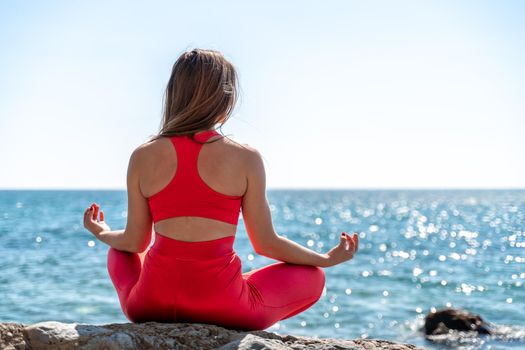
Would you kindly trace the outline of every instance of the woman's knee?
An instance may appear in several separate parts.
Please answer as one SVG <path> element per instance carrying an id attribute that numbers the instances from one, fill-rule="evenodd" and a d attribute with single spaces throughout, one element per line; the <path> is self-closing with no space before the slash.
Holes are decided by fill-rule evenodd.
<path id="1" fill-rule="evenodd" d="M 325 283 L 325 274 L 323 268 L 317 266 L 309 265 L 299 265 L 286 263 L 282 263 L 281 267 L 282 267 L 285 272 L 285 277 L 287 280 L 291 276 L 287 274 L 290 273 L 290 268 L 295 274 L 295 279 L 300 279 L 301 284 L 303 284 L 306 288 L 306 290 L 310 291 L 319 297 L 324 289 Z"/>
<path id="2" fill-rule="evenodd" d="M 115 264 L 117 259 L 118 259 L 118 255 L 119 251 L 111 247 L 108 249 L 107 260 L 107 265 L 108 271 L 110 274 L 111 275 L 114 269 Z"/>
<path id="3" fill-rule="evenodd" d="M 315 292 L 316 296 L 320 297 L 324 289 L 326 279 L 325 274 L 323 268 L 316 266 L 311 266 L 313 267 L 312 272 L 313 276 L 312 281 L 312 288 Z"/>
<path id="4" fill-rule="evenodd" d="M 140 258 L 139 258 L 138 254 L 118 250 L 114 248 L 110 247 L 108 251 L 107 262 L 107 270 L 114 284 L 120 289 L 136 282 L 140 274 L 141 268 Z"/>
<path id="5" fill-rule="evenodd" d="M 112 247 L 110 247 L 108 251 L 107 260 L 107 265 L 108 271 L 111 275 L 112 274 L 116 271 L 123 260 L 130 259 L 126 256 L 126 252 L 121 251 L 116 249 Z"/>
<path id="6" fill-rule="evenodd" d="M 295 275 L 293 279 L 299 282 L 303 290 L 304 290 L 303 295 L 310 297 L 314 297 L 316 300 L 320 298 L 325 286 L 325 274 L 323 268 L 317 266 L 309 265 L 301 265 L 289 264 L 285 263 L 285 265 L 292 269 Z M 293 276 L 288 275 L 287 278 L 291 278 Z M 287 271 L 290 273 L 290 270 Z"/>

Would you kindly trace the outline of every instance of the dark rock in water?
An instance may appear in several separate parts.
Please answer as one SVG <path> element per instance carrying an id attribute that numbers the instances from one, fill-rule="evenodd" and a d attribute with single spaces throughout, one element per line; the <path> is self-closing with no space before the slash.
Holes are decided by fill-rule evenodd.
<path id="1" fill-rule="evenodd" d="M 227 329 L 213 325 L 194 323 L 160 323 L 150 322 L 138 324 L 109 324 L 105 325 L 71 324 L 50 321 L 29 325 L 25 325 L 13 323 L 0 323 L 0 349 L 16 350 L 21 349 L 43 350 L 48 349 L 57 349 L 61 350 L 78 349 L 92 350 L 101 349 L 121 350 L 128 349 L 198 349 L 245 350 L 249 349 L 270 350 L 277 349 L 282 350 L 289 349 L 306 350 L 310 349 L 331 350 L 422 350 L 413 345 L 397 343 L 383 340 L 362 339 L 348 340 L 284 335 L 263 331 L 246 332 Z"/>
<path id="2" fill-rule="evenodd" d="M 437 335 L 446 334 L 453 330 L 471 332 L 476 332 L 479 334 L 491 334 L 490 326 L 478 315 L 471 313 L 467 311 L 458 309 L 446 308 L 428 314 L 425 319 L 424 331 L 426 335 Z"/>

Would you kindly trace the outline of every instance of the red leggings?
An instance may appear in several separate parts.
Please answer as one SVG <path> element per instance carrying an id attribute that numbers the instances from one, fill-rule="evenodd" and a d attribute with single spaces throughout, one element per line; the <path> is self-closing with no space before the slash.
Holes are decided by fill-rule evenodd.
<path id="1" fill-rule="evenodd" d="M 213 324 L 233 329 L 244 330 L 264 330 L 279 321 L 293 316 L 307 309 L 319 300 L 325 284 L 325 277 L 323 269 L 319 267 L 279 262 L 242 274 L 241 260 L 233 249 L 234 236 L 206 241 L 194 242 L 181 241 L 155 234 L 155 242 L 149 250 L 140 254 L 125 252 L 110 248 L 108 254 L 108 271 L 117 292 L 123 312 L 131 322 L 189 322 Z"/>

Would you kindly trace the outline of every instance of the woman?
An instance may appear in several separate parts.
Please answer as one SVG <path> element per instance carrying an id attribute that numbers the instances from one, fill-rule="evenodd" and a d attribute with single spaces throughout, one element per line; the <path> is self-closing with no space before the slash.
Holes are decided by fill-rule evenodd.
<path id="1" fill-rule="evenodd" d="M 128 216 L 125 230 L 112 231 L 104 220 L 104 213 L 95 202 L 84 212 L 84 226 L 100 240 L 111 246 L 108 253 L 108 271 L 117 292 L 123 312 L 130 321 L 187 322 L 208 323 L 241 330 L 261 330 L 307 309 L 320 298 L 325 282 L 323 268 L 339 264 L 352 258 L 358 247 L 357 235 L 342 234 L 338 245 L 325 254 L 319 254 L 277 234 L 274 229 L 266 196 L 265 172 L 261 156 L 253 147 L 235 142 L 216 131 L 216 126 L 224 124 L 231 114 L 237 99 L 237 79 L 234 67 L 218 51 L 195 49 L 182 55 L 175 63 L 166 89 L 164 114 L 160 133 L 139 147 L 131 155 L 127 173 Z M 250 241 L 257 253 L 281 261 L 243 274 L 241 262 L 233 247 L 240 209 Z M 155 233 L 154 244 L 150 247 L 152 225 Z"/>

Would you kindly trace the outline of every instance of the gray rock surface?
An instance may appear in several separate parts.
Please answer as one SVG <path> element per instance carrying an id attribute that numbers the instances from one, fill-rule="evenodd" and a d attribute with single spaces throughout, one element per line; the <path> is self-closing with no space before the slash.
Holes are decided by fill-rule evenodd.
<path id="1" fill-rule="evenodd" d="M 72 324 L 51 321 L 28 325 L 13 323 L 0 323 L 0 349 L 16 350 L 25 349 L 56 349 L 60 350 L 79 349 L 91 350 L 98 349 L 116 350 L 133 349 L 202 349 L 239 350 L 250 349 L 267 350 L 295 349 L 299 350 L 314 349 L 329 350 L 333 349 L 364 350 L 417 350 L 416 346 L 387 341 L 362 339 L 350 340 L 283 335 L 262 331 L 245 332 L 228 329 L 213 325 L 194 323 L 175 323 L 171 324 L 150 322 L 139 324 L 126 323 L 122 324 L 93 325 L 72 323 Z"/>

